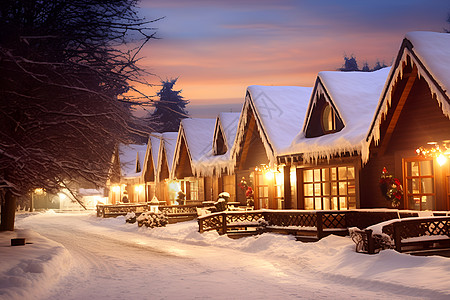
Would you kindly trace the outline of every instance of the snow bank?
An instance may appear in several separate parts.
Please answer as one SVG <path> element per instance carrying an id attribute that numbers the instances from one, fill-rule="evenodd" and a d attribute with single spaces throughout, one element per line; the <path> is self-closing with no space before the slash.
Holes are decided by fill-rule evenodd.
<path id="1" fill-rule="evenodd" d="M 66 275 L 72 265 L 71 254 L 60 244 L 50 240 L 30 230 L 19 230 L 12 232 L 0 232 L 0 245 L 1 249 L 0 254 L 0 298 L 5 300 L 8 299 L 31 299 L 44 297 L 57 282 L 61 278 Z M 26 238 L 27 245 L 10 247 L 10 240 L 17 237 Z"/>
<path id="2" fill-rule="evenodd" d="M 50 218 L 60 218 L 62 222 L 80 230 L 88 231 L 96 236 L 115 239 L 119 242 L 135 243 L 141 246 L 158 247 L 161 251 L 175 255 L 196 258 L 196 251 L 188 251 L 183 248 L 183 243 L 207 248 L 215 252 L 225 250 L 230 254 L 245 257 L 248 266 L 259 265 L 265 260 L 273 266 L 270 270 L 276 279 L 277 265 L 289 265 L 297 269 L 305 269 L 333 282 L 366 288 L 371 291 L 379 290 L 396 292 L 400 290 L 402 295 L 421 298 L 446 299 L 450 298 L 450 259 L 436 256 L 422 257 L 398 253 L 393 250 L 385 250 L 376 255 L 368 255 L 355 252 L 355 245 L 349 237 L 330 236 L 314 243 L 304 243 L 295 241 L 294 237 L 269 233 L 234 240 L 218 234 L 214 231 L 199 234 L 197 222 L 193 221 L 171 224 L 161 228 L 148 228 L 126 223 L 124 217 L 104 219 L 95 217 L 95 214 L 62 215 L 39 214 L 18 222 L 22 227 L 33 226 L 39 217 L 44 222 Z M 62 246 L 41 237 L 28 231 L 18 231 L 28 233 L 34 244 L 21 247 L 4 247 L 0 253 L 1 266 L 0 271 L 0 298 L 27 299 L 36 293 L 41 295 L 52 286 L 70 265 L 70 257 Z M 189 271 L 192 280 L 201 275 Z M 337 298 L 345 299 L 345 294 L 336 294 Z M 10 238 L 2 235 L 3 243 Z M 286 280 L 295 280 L 295 278 L 286 278 Z"/>

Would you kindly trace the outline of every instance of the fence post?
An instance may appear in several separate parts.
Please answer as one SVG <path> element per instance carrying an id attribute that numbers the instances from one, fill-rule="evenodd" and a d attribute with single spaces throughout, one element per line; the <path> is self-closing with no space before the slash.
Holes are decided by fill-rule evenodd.
<path id="1" fill-rule="evenodd" d="M 203 219 L 199 218 L 198 220 L 199 228 L 199 232 L 202 233 L 204 232 L 203 225 Z"/>
<path id="2" fill-rule="evenodd" d="M 221 214 L 222 218 L 222 234 L 226 234 L 227 232 L 227 222 L 226 213 L 223 213 Z"/>
<path id="3" fill-rule="evenodd" d="M 367 248 L 368 254 L 373 254 L 375 253 L 375 249 L 374 240 L 372 235 L 373 231 L 370 229 L 365 230 L 365 231 L 367 238 L 367 242 L 368 250 Z"/>
<path id="4" fill-rule="evenodd" d="M 399 226 L 401 226 L 401 222 L 396 222 L 394 223 L 393 224 L 393 231 L 395 246 L 395 250 L 399 252 L 401 252 L 401 238 Z"/>
<path id="5" fill-rule="evenodd" d="M 323 212 L 316 212 L 316 221 L 317 235 L 318 239 L 321 239 L 323 236 L 323 219 L 322 221 Z"/>

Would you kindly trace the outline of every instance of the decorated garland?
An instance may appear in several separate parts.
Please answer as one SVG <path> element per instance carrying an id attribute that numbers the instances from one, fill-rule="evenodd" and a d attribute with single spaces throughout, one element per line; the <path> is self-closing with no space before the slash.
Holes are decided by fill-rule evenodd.
<path id="1" fill-rule="evenodd" d="M 382 171 L 381 177 L 379 183 L 381 192 L 383 196 L 386 200 L 390 201 L 393 207 L 398 207 L 400 204 L 403 197 L 403 189 L 401 183 L 398 178 L 393 178 L 393 176 L 389 174 L 385 166 Z"/>

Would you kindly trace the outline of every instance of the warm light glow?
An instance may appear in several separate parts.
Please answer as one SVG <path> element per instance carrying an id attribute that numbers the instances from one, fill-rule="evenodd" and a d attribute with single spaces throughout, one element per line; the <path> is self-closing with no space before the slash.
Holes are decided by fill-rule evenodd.
<path id="1" fill-rule="evenodd" d="M 135 185 L 134 190 L 135 188 L 135 192 L 139 193 L 144 191 L 144 185 L 140 184 L 142 185 Z"/>
<path id="2" fill-rule="evenodd" d="M 36 188 L 34 191 L 35 194 L 40 195 L 44 194 L 44 189 L 42 188 Z"/>
<path id="3" fill-rule="evenodd" d="M 170 181 L 168 184 L 169 191 L 176 192 L 182 191 L 181 190 L 181 186 L 179 182 L 177 181 Z"/>
<path id="4" fill-rule="evenodd" d="M 441 153 L 436 159 L 439 165 L 442 166 L 446 163 L 447 159 L 444 154 Z"/>
<path id="5" fill-rule="evenodd" d="M 426 143 L 432 147 L 430 148 L 420 147 L 416 149 L 416 153 L 420 156 L 432 158 L 436 158 L 437 163 L 441 166 L 445 164 L 447 160 L 450 156 L 450 141 L 446 140 L 441 143 L 443 145 L 440 145 L 436 142 L 432 142 Z"/>
<path id="6" fill-rule="evenodd" d="M 60 200 L 64 200 L 67 196 L 63 193 L 58 193 L 58 198 L 59 196 Z"/>
<path id="7" fill-rule="evenodd" d="M 272 170 L 267 170 L 269 171 L 266 171 L 264 175 L 267 180 L 272 180 L 274 177 L 273 178 L 274 174 Z"/>
<path id="8" fill-rule="evenodd" d="M 118 193 L 119 193 L 121 189 L 120 186 L 116 185 L 114 186 L 112 186 L 111 190 L 113 191 L 111 192 Z"/>

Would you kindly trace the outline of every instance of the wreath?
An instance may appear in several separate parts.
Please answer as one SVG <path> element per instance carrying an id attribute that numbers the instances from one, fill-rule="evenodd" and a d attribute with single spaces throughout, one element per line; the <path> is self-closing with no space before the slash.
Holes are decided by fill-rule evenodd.
<path id="1" fill-rule="evenodd" d="M 379 182 L 380 188 L 382 194 L 385 199 L 391 202 L 392 207 L 398 207 L 400 204 L 403 197 L 403 190 L 401 182 L 397 178 L 393 178 L 393 176 L 389 174 L 385 166 L 382 171 L 381 177 Z"/>

